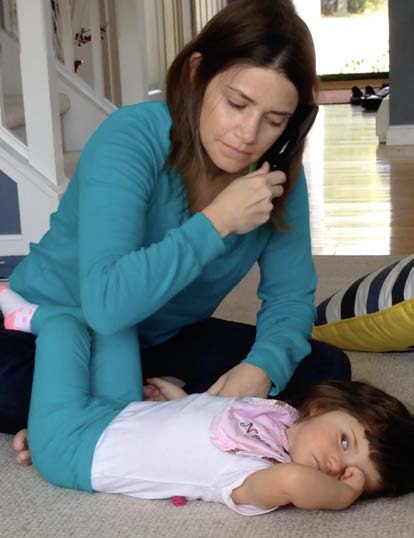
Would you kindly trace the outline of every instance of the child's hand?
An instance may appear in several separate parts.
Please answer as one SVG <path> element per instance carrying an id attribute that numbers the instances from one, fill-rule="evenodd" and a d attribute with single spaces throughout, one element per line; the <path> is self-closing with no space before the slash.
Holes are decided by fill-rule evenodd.
<path id="1" fill-rule="evenodd" d="M 188 394 L 175 383 L 164 378 L 153 377 L 146 380 L 148 384 L 144 386 L 144 400 L 149 401 L 168 401 L 181 398 Z"/>
<path id="2" fill-rule="evenodd" d="M 356 492 L 357 498 L 364 492 L 366 485 L 366 476 L 360 468 L 356 466 L 348 466 L 345 470 L 341 477 L 340 476 L 340 480 L 344 482 L 349 486 Z"/>

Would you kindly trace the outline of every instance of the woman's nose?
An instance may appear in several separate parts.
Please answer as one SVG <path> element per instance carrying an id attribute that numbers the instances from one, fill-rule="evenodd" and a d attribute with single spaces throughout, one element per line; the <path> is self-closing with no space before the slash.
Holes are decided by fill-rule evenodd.
<path id="1" fill-rule="evenodd" d="M 244 119 L 239 128 L 239 135 L 242 142 L 246 144 L 251 144 L 255 142 L 257 137 L 259 126 L 259 120 L 255 117 L 251 116 L 253 117 L 245 118 Z"/>

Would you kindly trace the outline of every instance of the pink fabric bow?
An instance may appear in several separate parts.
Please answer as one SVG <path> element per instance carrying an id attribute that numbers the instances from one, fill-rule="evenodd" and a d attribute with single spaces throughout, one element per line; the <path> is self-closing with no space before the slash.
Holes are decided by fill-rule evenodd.
<path id="1" fill-rule="evenodd" d="M 298 413 L 296 409 L 281 401 L 258 398 L 246 398 L 228 404 L 213 420 L 210 427 L 210 437 L 215 446 L 221 450 L 264 459 L 273 463 L 286 463 L 291 461 L 288 451 L 288 445 L 285 430 L 298 420 Z"/>

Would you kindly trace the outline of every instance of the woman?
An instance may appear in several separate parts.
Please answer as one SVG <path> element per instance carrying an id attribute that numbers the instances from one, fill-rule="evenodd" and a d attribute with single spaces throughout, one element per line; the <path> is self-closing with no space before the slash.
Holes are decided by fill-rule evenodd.
<path id="1" fill-rule="evenodd" d="M 351 373 L 347 356 L 331 347 L 309 341 L 314 314 L 313 297 L 316 280 L 311 254 L 306 183 L 301 164 L 303 146 L 299 148 L 287 172 L 271 171 L 267 162 L 254 171 L 255 164 L 284 131 L 291 117 L 314 102 L 316 79 L 314 51 L 311 35 L 289 0 L 239 0 L 225 7 L 180 53 L 167 72 L 166 102 L 143 103 L 118 109 L 97 129 L 85 148 L 77 168 L 46 235 L 14 271 L 9 286 L 39 307 L 28 330 L 38 335 L 45 321 L 56 314 L 68 313 L 87 323 L 92 332 L 93 354 L 99 367 L 92 374 L 98 388 L 110 378 L 114 396 L 128 402 L 142 399 L 142 379 L 162 374 L 182 378 L 187 392 L 209 391 L 222 396 L 296 397 L 304 386 L 326 379 L 348 379 Z M 210 318 L 219 303 L 258 261 L 261 275 L 258 295 L 262 302 L 256 327 Z M 30 366 L 25 378 L 0 406 L 9 432 L 25 426 L 28 399 L 19 390 L 31 375 Z M 6 362 L 0 384 L 10 386 L 13 366 Z M 50 344 L 58 361 L 59 349 L 67 343 L 60 340 Z M 15 347 L 25 345 L 14 332 Z M 123 376 L 120 371 L 133 371 L 135 375 Z"/>

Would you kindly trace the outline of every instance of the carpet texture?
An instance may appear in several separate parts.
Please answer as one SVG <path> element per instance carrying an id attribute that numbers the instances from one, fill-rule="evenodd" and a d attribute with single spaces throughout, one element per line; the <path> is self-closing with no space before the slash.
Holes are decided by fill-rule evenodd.
<path id="1" fill-rule="evenodd" d="M 45 538 L 88 537 L 133 538 L 268 538 L 340 538 L 344 537 L 379 538 L 412 538 L 414 534 L 414 494 L 397 499 L 382 499 L 359 502 L 347 510 L 339 512 L 306 512 L 290 507 L 281 509 L 268 515 L 248 518 L 234 513 L 224 506 L 197 501 L 188 503 L 182 507 L 175 507 L 168 501 L 142 501 L 122 496 L 99 494 L 92 495 L 53 487 L 38 477 L 33 468 L 19 468 L 14 462 L 10 436 L 0 434 L 0 536 L 10 538 L 34 537 Z M 352 360 L 354 379 L 367 380 L 397 396 L 413 408 L 414 400 L 414 353 L 392 353 L 380 354 L 351 352 L 350 356 Z M 359 276 L 388 264 L 395 258 L 384 256 L 316 256 L 315 260 L 319 276 L 318 301 Z M 226 318 L 254 323 L 257 301 L 252 300 L 258 280 L 258 272 L 256 267 L 221 305 L 216 314 Z"/>

